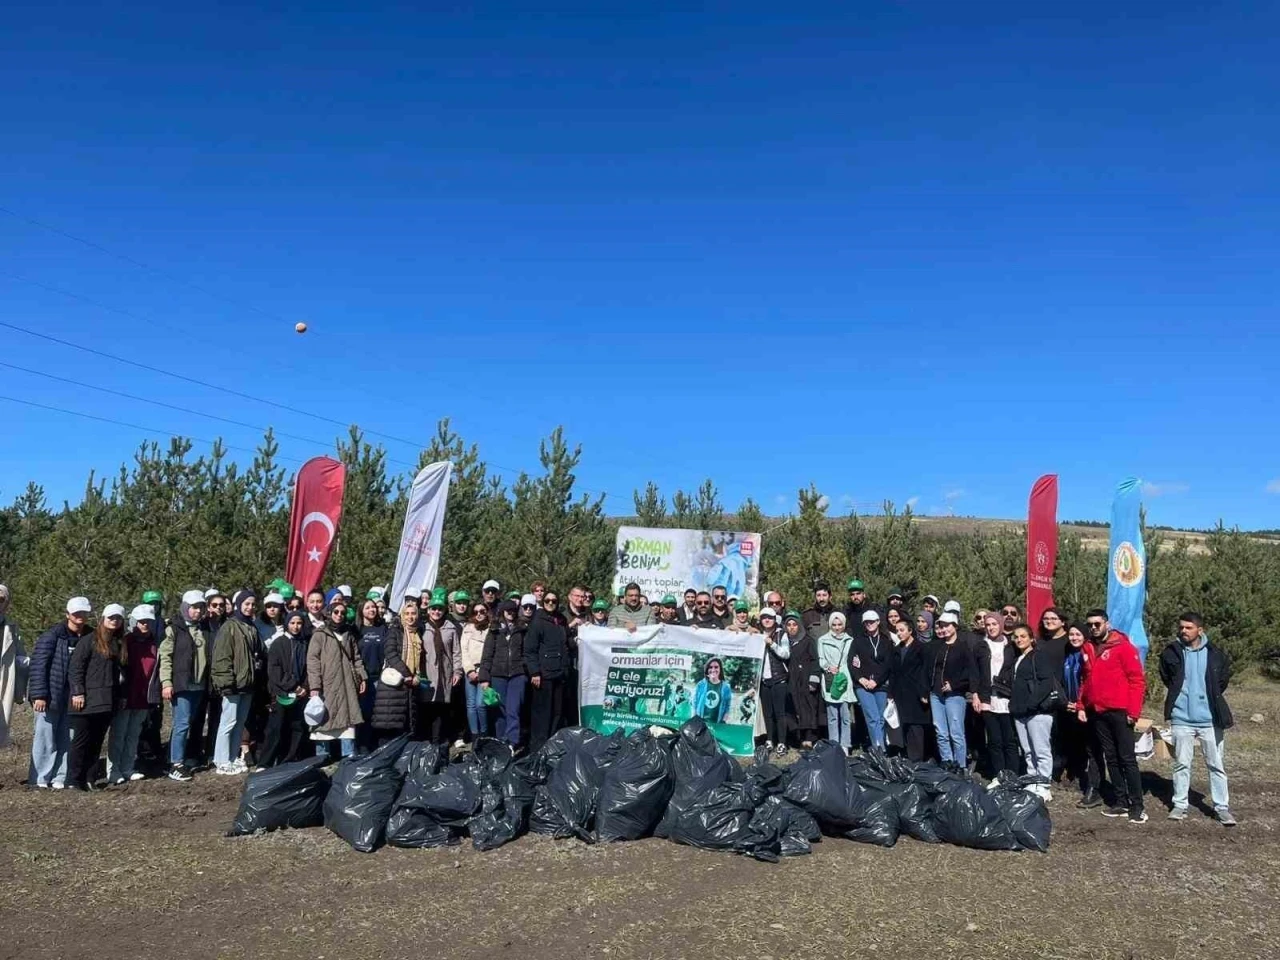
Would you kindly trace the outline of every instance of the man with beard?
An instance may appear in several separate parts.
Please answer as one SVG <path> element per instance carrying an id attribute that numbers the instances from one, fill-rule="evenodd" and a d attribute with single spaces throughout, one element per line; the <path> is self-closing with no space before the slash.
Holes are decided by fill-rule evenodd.
<path id="1" fill-rule="evenodd" d="M 869 602 L 863 581 L 854 577 L 848 583 L 849 600 L 844 609 L 848 632 L 855 637 L 865 632 L 863 614 L 869 610 L 875 609 Z"/>
<path id="2" fill-rule="evenodd" d="M 695 603 L 695 614 L 688 626 L 701 629 L 722 629 L 720 618 L 715 616 L 712 610 L 712 598 L 709 592 L 701 591 L 696 594 Z"/>
<path id="3" fill-rule="evenodd" d="M 678 618 L 680 623 L 686 625 L 690 624 L 696 614 L 696 604 L 697 591 L 693 588 L 689 588 L 684 591 L 683 598 L 683 603 L 678 610 Z"/>
<path id="4" fill-rule="evenodd" d="M 829 585 L 824 582 L 818 582 L 814 589 L 815 604 L 802 614 L 802 623 L 806 633 L 810 635 L 816 640 L 829 631 L 829 619 L 831 614 L 836 611 L 831 602 L 831 593 Z"/>
<path id="5" fill-rule="evenodd" d="M 733 612 L 729 603 L 727 589 L 722 586 L 713 586 L 711 594 L 711 613 L 718 621 L 721 629 L 726 629 L 733 620 Z"/>

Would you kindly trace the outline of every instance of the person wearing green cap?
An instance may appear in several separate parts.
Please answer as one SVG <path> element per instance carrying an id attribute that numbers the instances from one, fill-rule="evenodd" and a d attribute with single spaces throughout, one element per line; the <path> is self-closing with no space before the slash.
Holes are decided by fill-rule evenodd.
<path id="1" fill-rule="evenodd" d="M 864 583 L 861 579 L 853 578 L 848 583 L 848 590 L 849 600 L 844 609 L 846 620 L 846 626 L 851 635 L 857 636 L 864 632 L 863 625 L 863 614 L 873 608 L 868 599 Z"/>
<path id="2" fill-rule="evenodd" d="M 728 632 L 737 632 L 755 634 L 761 632 L 750 623 L 750 608 L 747 602 L 738 599 L 733 605 L 733 619 L 724 629 Z"/>
<path id="3" fill-rule="evenodd" d="M 673 594 L 666 594 L 661 599 L 659 611 L 659 621 L 665 625 L 679 625 L 677 600 Z"/>
<path id="4" fill-rule="evenodd" d="M 608 601 L 601 599 L 596 599 L 591 606 L 591 623 L 593 626 L 608 627 L 610 608 Z"/>
<path id="5" fill-rule="evenodd" d="M 464 677 L 461 657 L 460 632 L 456 624 L 447 617 L 447 590 L 438 587 L 430 592 L 422 639 L 422 659 L 420 668 L 417 702 L 419 710 L 419 731 L 426 741 L 441 744 L 449 743 L 451 704 L 464 694 L 462 684 Z"/>
<path id="6" fill-rule="evenodd" d="M 818 661 L 823 673 L 822 693 L 827 706 L 828 738 L 838 742 L 846 755 L 851 751 L 850 704 L 855 700 L 854 685 L 851 680 L 849 659 L 854 637 L 845 632 L 846 620 L 844 613 L 837 611 L 830 614 L 828 631 L 818 639 Z"/>
<path id="7" fill-rule="evenodd" d="M 449 616 L 461 631 L 470 619 L 470 597 L 466 590 L 455 590 L 448 595 L 450 605 Z"/>

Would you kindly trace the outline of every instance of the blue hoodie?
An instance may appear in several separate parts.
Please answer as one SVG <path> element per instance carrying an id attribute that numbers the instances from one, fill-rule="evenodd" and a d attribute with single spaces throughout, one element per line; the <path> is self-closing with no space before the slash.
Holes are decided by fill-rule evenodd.
<path id="1" fill-rule="evenodd" d="M 1202 634 L 1200 646 L 1195 648 L 1183 643 L 1181 649 L 1184 665 L 1184 680 L 1171 712 L 1170 719 L 1173 724 L 1194 727 L 1212 727 L 1214 723 L 1207 688 L 1208 634 Z"/>

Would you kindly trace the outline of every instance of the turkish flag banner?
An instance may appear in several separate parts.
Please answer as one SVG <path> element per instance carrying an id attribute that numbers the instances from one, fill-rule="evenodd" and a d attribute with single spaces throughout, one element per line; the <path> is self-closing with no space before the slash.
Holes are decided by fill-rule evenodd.
<path id="1" fill-rule="evenodd" d="M 1027 567 L 1026 582 L 1027 604 L 1027 621 L 1034 631 L 1038 631 L 1042 612 L 1054 605 L 1053 587 L 1058 537 L 1056 513 L 1058 497 L 1058 475 L 1044 475 L 1034 484 L 1029 500 L 1027 532 Z"/>
<path id="2" fill-rule="evenodd" d="M 335 540 L 341 516 L 346 469 L 342 463 L 327 457 L 316 457 L 308 461 L 297 474 L 291 514 L 286 576 L 297 592 L 303 596 L 320 584 Z"/>

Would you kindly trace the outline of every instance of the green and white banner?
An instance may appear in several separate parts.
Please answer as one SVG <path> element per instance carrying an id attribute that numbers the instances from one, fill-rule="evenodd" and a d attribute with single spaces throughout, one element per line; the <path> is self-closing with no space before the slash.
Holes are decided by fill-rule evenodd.
<path id="1" fill-rule="evenodd" d="M 736 756 L 752 756 L 764 644 L 762 635 L 656 624 L 634 631 L 588 626 L 578 629 L 581 724 L 608 735 L 619 728 L 628 733 L 644 727 L 659 726 L 675 729 L 695 715 L 704 719 L 720 744 Z"/>
<path id="2" fill-rule="evenodd" d="M 651 602 L 669 593 L 680 599 L 685 588 L 710 591 L 717 586 L 725 588 L 728 594 L 745 600 L 755 609 L 759 604 L 761 534 L 757 533 L 633 527 L 623 526 L 617 531 L 614 586 L 615 592 L 631 582 L 636 582 Z"/>

